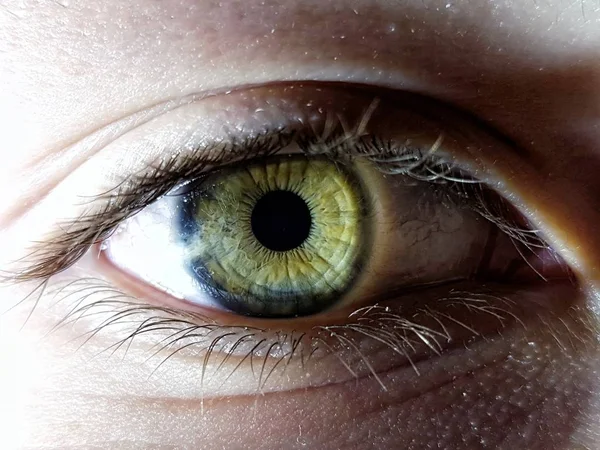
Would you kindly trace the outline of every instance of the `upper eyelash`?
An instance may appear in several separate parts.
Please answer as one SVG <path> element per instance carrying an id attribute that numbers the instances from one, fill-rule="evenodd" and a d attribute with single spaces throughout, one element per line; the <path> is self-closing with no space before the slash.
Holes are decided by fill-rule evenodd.
<path id="1" fill-rule="evenodd" d="M 214 143 L 193 149 L 190 153 L 180 157 L 170 158 L 153 165 L 141 172 L 127 177 L 115 187 L 87 201 L 88 210 L 81 213 L 79 217 L 59 225 L 59 231 L 52 233 L 29 253 L 18 272 L 5 274 L 4 278 L 10 282 L 22 282 L 32 280 L 46 280 L 72 266 L 93 246 L 107 239 L 121 223 L 178 186 L 198 179 L 209 172 L 233 163 L 237 164 L 249 159 L 273 155 L 294 142 L 307 155 L 326 154 L 337 160 L 359 157 L 370 160 L 384 173 L 407 176 L 419 181 L 444 185 L 441 192 L 448 200 L 466 202 L 488 220 L 492 222 L 527 249 L 548 247 L 538 232 L 510 221 L 506 212 L 506 203 L 497 194 L 492 202 L 485 195 L 491 190 L 485 185 L 438 152 L 445 138 L 441 134 L 430 148 L 417 147 L 409 141 L 402 143 L 383 140 L 376 136 L 362 133 L 360 125 L 355 131 L 347 131 L 347 127 L 330 124 L 322 134 L 284 129 L 267 132 L 241 140 Z"/>

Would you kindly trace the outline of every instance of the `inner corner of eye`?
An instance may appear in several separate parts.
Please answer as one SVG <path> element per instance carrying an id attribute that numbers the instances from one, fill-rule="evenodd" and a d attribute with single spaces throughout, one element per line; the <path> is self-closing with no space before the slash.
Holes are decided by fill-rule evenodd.
<path id="1" fill-rule="evenodd" d="M 328 157 L 294 154 L 267 157 L 208 173 L 178 195 L 164 196 L 129 219 L 105 244 L 105 253 L 112 266 L 132 279 L 182 300 L 181 304 L 240 316 L 287 319 L 361 308 L 367 302 L 402 302 L 404 295 L 416 287 L 483 279 L 519 281 L 532 271 L 543 277 L 550 262 L 539 263 L 543 241 L 530 230 L 520 229 L 499 212 L 506 209 L 495 196 L 491 201 L 484 195 L 469 195 L 463 185 L 458 193 L 454 183 L 437 184 L 409 173 L 394 175 L 358 160 L 350 164 L 340 164 Z"/>

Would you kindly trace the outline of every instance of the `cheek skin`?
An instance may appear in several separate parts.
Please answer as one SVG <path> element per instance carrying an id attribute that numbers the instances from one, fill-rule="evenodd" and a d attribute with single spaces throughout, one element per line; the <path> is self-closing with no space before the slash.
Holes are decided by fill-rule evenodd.
<path id="1" fill-rule="evenodd" d="M 180 397 L 157 391 L 151 369 L 133 347 L 124 359 L 101 352 L 106 346 L 70 344 L 66 336 L 73 338 L 72 331 L 45 336 L 43 320 L 34 314 L 23 331 L 19 330 L 30 309 L 21 307 L 0 329 L 0 338 L 7 343 L 3 348 L 2 398 L 9 398 L 8 411 L 16 411 L 4 420 L 3 436 L 8 442 L 64 448 L 85 442 L 98 448 L 114 448 L 115 443 L 142 442 L 147 445 L 199 448 L 404 448 L 411 446 L 418 448 L 572 448 L 574 444 L 595 447 L 587 427 L 596 420 L 596 355 L 599 349 L 594 337 L 593 322 L 581 300 L 565 312 L 543 313 L 519 326 L 418 363 L 420 377 L 409 368 L 390 370 L 379 375 L 388 390 L 384 393 L 373 377 L 320 387 L 254 395 L 205 399 Z M 159 376 L 172 376 L 173 385 L 178 384 L 177 371 Z"/>

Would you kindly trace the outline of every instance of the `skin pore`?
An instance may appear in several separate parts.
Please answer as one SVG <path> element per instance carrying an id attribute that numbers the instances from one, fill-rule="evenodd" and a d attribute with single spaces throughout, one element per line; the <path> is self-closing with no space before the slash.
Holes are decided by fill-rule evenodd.
<path id="1" fill-rule="evenodd" d="M 278 117 L 268 105 L 293 113 L 294 93 L 278 104 L 279 89 L 246 97 L 247 88 L 298 82 L 345 83 L 420 94 L 468 112 L 506 136 L 509 144 L 462 146 L 455 155 L 531 220 L 577 276 L 577 286 L 538 289 L 524 296 L 516 324 L 419 360 L 418 376 L 409 364 L 380 368 L 378 376 L 327 376 L 318 382 L 305 381 L 319 372 L 319 366 L 291 365 L 289 381 L 282 377 L 257 394 L 245 385 L 253 369 L 242 365 L 227 385 L 209 384 L 198 390 L 198 355 L 182 353 L 161 370 L 147 362 L 152 341 L 134 341 L 126 353 L 102 352 L 115 342 L 105 334 L 84 344 L 77 338 L 91 329 L 84 321 L 47 333 L 61 320 L 69 306 L 54 302 L 50 289 L 36 301 L 30 294 L 39 282 L 2 285 L 0 327 L 0 447 L 10 448 L 598 448 L 600 444 L 598 357 L 600 257 L 600 176 L 600 9 L 595 1 L 529 0 L 478 1 L 252 0 L 218 2 L 203 0 L 8 1 L 0 5 L 0 108 L 2 147 L 0 215 L 0 267 L 10 270 L 60 222 L 77 216 L 83 197 L 100 193 L 139 164 L 153 161 L 163 148 L 148 136 L 173 144 L 184 129 L 209 134 L 222 120 L 231 130 Z M 94 257 L 74 270 L 74 274 L 96 272 Z M 137 295 L 139 303 L 151 297 L 147 292 Z M 325 94 L 312 100 L 326 103 Z"/>

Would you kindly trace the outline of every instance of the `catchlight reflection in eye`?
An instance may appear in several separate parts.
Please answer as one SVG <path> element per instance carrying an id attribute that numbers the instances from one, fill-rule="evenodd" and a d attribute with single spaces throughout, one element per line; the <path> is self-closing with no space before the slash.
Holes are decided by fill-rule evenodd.
<path id="1" fill-rule="evenodd" d="M 325 158 L 310 158 L 303 155 L 286 155 L 262 160 L 257 163 L 214 172 L 191 187 L 186 186 L 181 198 L 180 217 L 178 221 L 189 269 L 219 305 L 239 314 L 268 317 L 289 317 L 312 314 L 326 309 L 348 290 L 356 276 L 367 242 L 367 203 L 356 175 L 351 169 Z"/>

